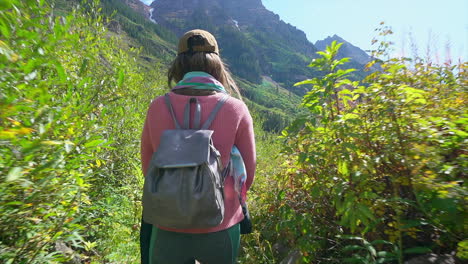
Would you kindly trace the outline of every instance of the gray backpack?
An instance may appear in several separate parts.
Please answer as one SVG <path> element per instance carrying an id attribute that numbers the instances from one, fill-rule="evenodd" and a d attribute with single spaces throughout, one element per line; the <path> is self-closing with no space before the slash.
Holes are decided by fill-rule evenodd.
<path id="1" fill-rule="evenodd" d="M 224 217 L 224 185 L 225 171 L 222 167 L 219 151 L 214 147 L 212 139 L 213 131 L 208 129 L 220 109 L 229 97 L 225 95 L 217 104 L 205 123 L 200 128 L 201 107 L 197 98 L 191 98 L 185 107 L 184 118 L 184 127 L 180 126 L 176 119 L 168 94 L 166 94 L 165 101 L 175 124 L 176 129 L 163 131 L 158 149 L 153 154 L 145 179 L 143 195 L 143 218 L 145 222 L 164 227 L 179 229 L 191 229 L 208 228 L 220 225 Z M 194 128 L 190 130 L 191 104 L 195 103 Z"/>

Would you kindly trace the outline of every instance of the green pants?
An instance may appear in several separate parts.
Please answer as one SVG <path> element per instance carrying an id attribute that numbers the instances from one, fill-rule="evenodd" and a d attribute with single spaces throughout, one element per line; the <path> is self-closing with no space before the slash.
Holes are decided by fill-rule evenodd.
<path id="1" fill-rule="evenodd" d="M 166 231 L 152 226 L 151 239 L 149 249 L 149 264 L 194 264 L 196 259 L 203 264 L 235 264 L 240 244 L 240 228 L 238 224 L 228 229 L 218 232 L 202 234 L 191 234 Z"/>

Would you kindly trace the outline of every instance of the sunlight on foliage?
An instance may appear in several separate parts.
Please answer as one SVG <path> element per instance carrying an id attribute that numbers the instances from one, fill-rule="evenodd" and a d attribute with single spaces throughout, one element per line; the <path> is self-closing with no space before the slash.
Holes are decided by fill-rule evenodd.
<path id="1" fill-rule="evenodd" d="M 299 72 L 319 72 L 321 76 L 296 83 L 307 92 L 302 98 L 301 109 L 295 109 L 298 96 L 265 79 L 259 86 L 239 79 L 254 118 L 258 154 L 256 180 L 249 194 L 249 204 L 254 223 L 254 234 L 242 236 L 241 263 L 279 263 L 288 255 L 298 255 L 303 263 L 401 263 L 411 257 L 432 252 L 442 254 L 455 252 L 458 258 L 467 260 L 468 244 L 466 238 L 466 179 L 468 163 L 467 63 L 437 65 L 419 58 L 388 58 L 391 43 L 376 38 L 373 55 L 376 59 L 368 64 L 369 74 L 361 83 L 351 78 L 356 70 L 343 68 L 349 59 L 336 59 L 341 44 L 334 42 L 309 64 L 310 69 Z M 153 98 L 164 93 L 164 67 L 140 58 L 141 53 L 164 47 L 166 40 L 146 37 L 142 32 L 133 36 L 144 44 L 141 50 L 124 41 L 129 37 L 106 30 L 113 20 L 102 15 L 112 13 L 111 1 L 84 1 L 0 0 L 0 262 L 9 264 L 24 263 L 62 263 L 72 261 L 88 263 L 139 263 L 138 235 L 141 212 L 141 188 L 143 181 L 139 155 L 139 139 L 146 109 Z M 117 17 L 124 28 L 133 28 L 140 16 L 130 11 L 127 18 Z M 170 40 L 175 36 L 158 26 L 153 25 L 148 29 Z M 391 33 L 390 28 L 383 26 L 377 32 L 380 39 Z M 288 125 L 280 139 L 274 134 Z M 165 51 L 161 64 L 173 54 Z M 67 7 L 65 11 L 54 5 L 55 1 Z M 288 64 L 289 71 L 301 66 Z"/>
<path id="2" fill-rule="evenodd" d="M 145 109 L 152 98 L 147 96 L 161 77 L 156 74 L 149 80 L 139 72 L 138 66 L 129 57 L 138 51 L 120 51 L 118 39 L 109 38 L 104 20 L 100 15 L 97 1 L 89 3 L 65 16 L 56 16 L 45 1 L 20 1 L 8 0 L 0 8 L 0 28 L 2 32 L 0 41 L 0 141 L 0 258 L 2 263 L 55 263 L 74 258 L 87 259 L 107 259 L 96 251 L 120 250 L 115 245 L 125 240 L 129 247 L 112 253 L 117 254 L 134 256 L 127 263 L 135 262 L 138 254 L 137 231 L 131 228 L 139 222 L 139 206 L 134 202 L 140 199 L 137 171 L 130 164 L 138 159 L 138 139 Z M 124 231 L 126 236 L 112 237 Z M 105 232 L 112 227 L 113 233 Z M 112 215 L 117 212 L 118 220 Z"/>
<path id="3" fill-rule="evenodd" d="M 407 255 L 431 252 L 451 252 L 466 235 L 464 221 L 466 214 L 466 190 L 463 179 L 467 172 L 467 120 L 466 101 L 467 64 L 453 65 L 433 65 L 422 60 L 392 59 L 377 62 L 381 69 L 372 73 L 361 83 L 351 81 L 346 78 L 353 70 L 344 70 L 340 68 L 348 59 L 335 60 L 340 45 L 335 42 L 324 51 L 319 52 L 320 57 L 309 64 L 324 73 L 324 77 L 309 79 L 295 85 L 309 85 L 310 90 L 303 98 L 303 105 L 310 113 L 299 118 L 282 134 L 287 143 L 284 153 L 287 160 L 285 174 L 278 176 L 284 187 L 276 203 L 280 211 L 277 227 L 282 242 L 301 250 L 305 262 L 324 261 L 328 263 L 382 263 L 392 260 L 402 264 Z M 377 50 L 381 54 L 386 54 L 387 43 L 382 42 Z M 348 234 L 358 235 L 354 240 L 363 242 L 350 244 Z M 369 246 L 373 243 L 379 244 L 376 248 Z"/>

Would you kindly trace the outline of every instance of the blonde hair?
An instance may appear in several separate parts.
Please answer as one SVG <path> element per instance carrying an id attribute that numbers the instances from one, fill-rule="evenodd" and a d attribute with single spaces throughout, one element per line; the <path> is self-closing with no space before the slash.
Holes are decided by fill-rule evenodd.
<path id="1" fill-rule="evenodd" d="M 211 75 L 220 82 L 222 83 L 228 93 L 232 95 L 234 93 L 241 100 L 241 96 L 238 87 L 231 75 L 228 68 L 218 55 L 214 53 L 202 52 L 193 52 L 195 53 L 186 52 L 178 55 L 169 68 L 168 73 L 168 85 L 172 88 L 172 83 L 181 81 L 186 73 L 194 71 L 202 71 Z"/>

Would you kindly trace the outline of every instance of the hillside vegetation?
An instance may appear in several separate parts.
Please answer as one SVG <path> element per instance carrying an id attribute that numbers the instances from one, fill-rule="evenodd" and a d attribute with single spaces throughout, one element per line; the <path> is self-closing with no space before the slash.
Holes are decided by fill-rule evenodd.
<path id="1" fill-rule="evenodd" d="M 275 14 L 264 7 L 261 0 L 205 0 L 201 1 L 187 0 L 157 0 L 150 5 L 154 9 L 153 15 L 160 24 L 180 35 L 189 30 L 196 28 L 202 28 L 214 34 L 219 42 L 222 56 L 229 64 L 234 74 L 253 83 L 261 83 L 263 76 L 269 76 L 288 89 L 293 87 L 294 82 L 313 73 L 313 69 L 305 67 L 316 50 L 313 44 L 308 41 L 304 32 L 283 21 Z M 300 92 L 300 89 L 290 89 L 294 92 Z"/>
<path id="2" fill-rule="evenodd" d="M 297 88 L 285 89 L 292 83 L 286 84 L 271 83 L 271 78 L 261 75 L 265 71 L 260 69 L 270 64 L 265 62 L 266 57 L 259 61 L 255 45 L 270 47 L 268 58 L 274 53 L 271 49 L 276 49 L 277 58 L 284 66 L 277 65 L 274 69 L 285 74 L 290 74 L 291 71 L 283 69 L 294 67 L 305 77 L 310 70 L 299 65 L 306 65 L 307 58 L 303 56 L 300 61 L 287 59 L 288 57 L 281 52 L 286 49 L 288 54 L 292 52 L 284 47 L 285 43 L 268 41 L 269 45 L 258 43 L 254 45 L 253 41 L 258 41 L 257 33 L 250 35 L 235 29 L 231 26 L 221 25 L 216 25 L 211 18 L 201 14 L 202 10 L 194 10 L 193 18 L 176 27 L 184 33 L 184 29 L 203 28 L 212 32 L 217 36 L 221 50 L 221 55 L 228 63 L 229 68 L 237 77 L 237 81 L 241 83 L 240 87 L 244 96 L 251 106 L 256 108 L 264 121 L 263 125 L 264 129 L 271 132 L 278 132 L 285 128 L 291 121 L 293 116 L 299 112 L 298 107 L 301 98 L 296 94 L 303 94 L 304 89 Z M 151 68 L 154 64 L 168 65 L 175 55 L 175 48 L 177 40 L 176 36 L 161 25 L 153 23 L 141 14 L 132 9 L 121 0 L 101 0 L 103 13 L 110 18 L 107 24 L 111 31 L 115 33 L 120 37 L 125 36 L 123 43 L 129 47 L 142 48 L 137 62 L 147 68 Z M 282 94 L 288 94 L 289 98 L 285 98 Z M 276 89 L 267 89 L 272 85 Z M 288 79 L 285 75 L 282 80 Z"/>
<path id="3" fill-rule="evenodd" d="M 299 263 L 402 263 L 412 257 L 429 253 L 456 254 L 459 259 L 468 259 L 468 243 L 466 231 L 466 195 L 468 115 L 466 110 L 467 63 L 436 65 L 420 59 L 394 59 L 379 61 L 382 71 L 372 73 L 362 82 L 347 80 L 352 71 L 340 69 L 347 59 L 336 59 L 340 44 L 333 43 L 309 65 L 324 75 L 297 83 L 307 92 L 302 99 L 265 76 L 257 83 L 236 77 L 255 120 L 258 156 L 257 175 L 249 199 L 255 232 L 243 237 L 240 263 L 278 263 L 289 255 L 295 255 Z M 138 233 L 141 214 L 141 191 L 143 180 L 139 156 L 141 127 L 149 104 L 153 98 L 166 92 L 165 66 L 173 54 L 174 37 L 163 28 L 143 26 L 140 34 L 130 35 L 140 22 L 136 13 L 120 13 L 110 17 L 104 1 L 88 1 L 71 11 L 76 2 L 57 1 L 55 9 L 43 0 L 5 0 L 0 3 L 0 261 L 7 264 L 26 263 L 139 263 Z M 378 41 L 375 57 L 385 57 L 388 43 Z M 302 108 L 298 110 L 295 103 L 302 100 Z M 157 57 L 154 52 L 163 52 L 166 56 Z M 384 28 L 379 32 L 384 35 L 390 32 Z"/>
<path id="4" fill-rule="evenodd" d="M 141 175 L 138 151 L 142 123 L 146 109 L 153 96 L 164 93 L 154 87 L 163 87 L 163 77 L 158 69 L 143 71 L 132 58 L 137 50 L 120 50 L 118 40 L 109 36 L 102 17 L 97 11 L 98 6 L 91 2 L 84 9 L 75 11 L 65 16 L 54 16 L 45 1 L 8 1 L 1 4 L 0 28 L 2 33 L 0 44 L 0 196 L 0 258 L 2 263 L 53 263 L 64 262 L 69 258 L 94 259 L 96 263 L 117 259 L 125 263 L 136 263 L 138 253 L 136 225 L 139 221 L 139 208 Z M 71 247 L 80 254 L 72 254 L 67 247 Z"/>
<path id="5" fill-rule="evenodd" d="M 282 132 L 283 145 L 281 157 L 284 163 L 276 178 L 277 184 L 273 190 L 260 195 L 256 202 L 261 205 L 256 212 L 262 239 L 250 240 L 255 249 L 250 251 L 245 263 L 276 263 L 290 253 L 299 257 L 301 263 L 401 263 L 416 256 L 430 253 L 441 254 L 455 254 L 461 259 L 467 259 L 466 220 L 467 213 L 466 194 L 468 117 L 467 108 L 467 63 L 456 65 L 446 64 L 439 66 L 420 59 L 392 59 L 381 62 L 382 71 L 373 73 L 361 83 L 346 79 L 353 70 L 342 70 L 338 67 L 348 59 L 336 59 L 341 45 L 334 42 L 323 52 L 319 52 L 320 57 L 309 64 L 327 74 L 323 77 L 306 80 L 296 85 L 311 85 L 312 89 L 304 96 L 302 105 L 309 112 L 295 120 L 291 126 Z M 386 56 L 388 43 L 382 41 L 375 52 L 377 57 Z M 384 27 L 379 33 L 386 35 L 390 30 Z M 427 256 L 422 262 L 430 263 Z M 433 263 L 443 263 L 440 259 Z"/>

